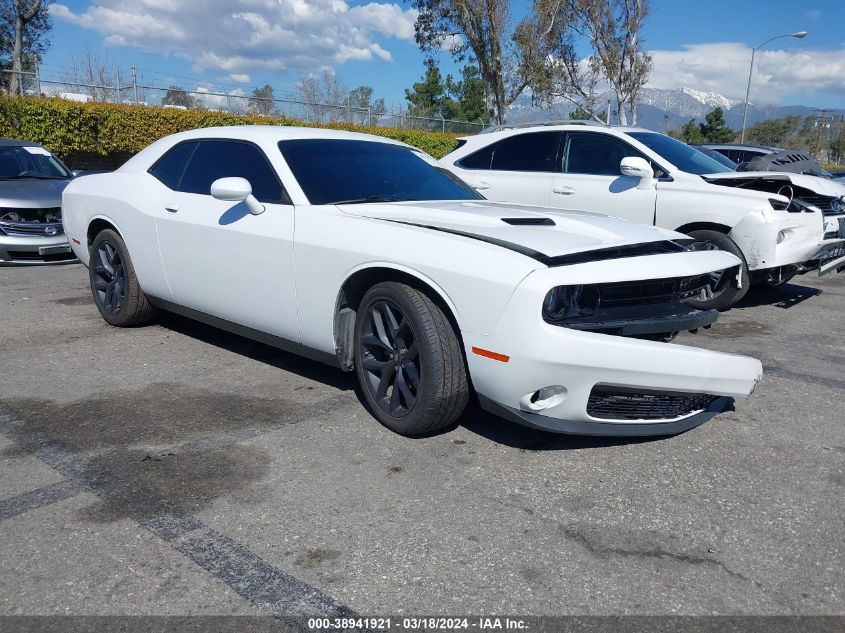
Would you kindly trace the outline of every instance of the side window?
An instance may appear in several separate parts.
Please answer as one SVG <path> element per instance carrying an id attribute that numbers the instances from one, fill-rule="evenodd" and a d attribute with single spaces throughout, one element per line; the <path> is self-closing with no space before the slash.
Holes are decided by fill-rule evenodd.
<path id="1" fill-rule="evenodd" d="M 226 140 L 200 140 L 182 177 L 178 188 L 181 192 L 210 195 L 210 186 L 215 180 L 225 177 L 243 177 L 251 183 L 254 197 L 263 202 L 290 204 L 290 200 L 283 188 L 275 171 L 262 151 L 250 143 Z"/>
<path id="2" fill-rule="evenodd" d="M 492 169 L 506 171 L 550 172 L 557 171 L 557 157 L 561 136 L 559 132 L 548 131 L 550 132 L 541 132 L 520 134 L 503 139 L 495 147 L 492 159 Z"/>
<path id="3" fill-rule="evenodd" d="M 492 157 L 498 143 L 494 143 L 468 155 L 456 162 L 456 165 L 465 169 L 488 170 L 490 169 Z"/>
<path id="4" fill-rule="evenodd" d="M 642 156 L 642 154 L 626 143 L 611 136 L 603 133 L 583 133 L 577 132 L 567 134 L 567 148 L 564 165 L 565 173 L 616 176 L 620 176 L 620 163 L 623 158 L 629 156 Z"/>
<path id="5" fill-rule="evenodd" d="M 170 189 L 177 190 L 186 166 L 197 145 L 196 141 L 189 141 L 178 144 L 172 148 L 166 153 L 149 169 L 149 173 L 160 181 Z"/>

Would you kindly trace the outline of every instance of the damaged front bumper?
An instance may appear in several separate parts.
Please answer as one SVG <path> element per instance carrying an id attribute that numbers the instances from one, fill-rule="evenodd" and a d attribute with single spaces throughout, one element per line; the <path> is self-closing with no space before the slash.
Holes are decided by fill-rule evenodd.
<path id="1" fill-rule="evenodd" d="M 672 271 L 671 276 L 694 275 L 732 267 L 737 260 L 725 252 L 709 251 L 650 256 L 627 261 L 626 268 L 612 261 L 537 271 L 528 276 L 515 292 L 495 329 L 486 336 L 463 333 L 468 362 L 474 386 L 485 409 L 521 423 L 549 431 L 593 435 L 664 435 L 682 432 L 703 422 L 730 405 L 732 399 L 750 396 L 762 374 L 762 365 L 756 359 L 695 348 L 569 328 L 547 323 L 542 316 L 542 301 L 551 288 L 563 284 L 588 284 L 626 281 L 619 276 L 628 274 L 630 280 L 659 278 L 659 271 Z"/>

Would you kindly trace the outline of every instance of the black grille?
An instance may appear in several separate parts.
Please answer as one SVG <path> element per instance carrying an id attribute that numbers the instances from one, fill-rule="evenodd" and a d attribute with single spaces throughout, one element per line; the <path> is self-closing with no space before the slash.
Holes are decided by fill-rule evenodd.
<path id="1" fill-rule="evenodd" d="M 809 205 L 815 206 L 821 210 L 824 215 L 836 215 L 843 214 L 842 207 L 834 208 L 834 199 L 828 196 L 808 195 L 798 196 L 799 200 Z"/>
<path id="2" fill-rule="evenodd" d="M 61 218 L 61 207 L 43 208 L 0 208 L 0 233 L 12 236 L 52 236 L 64 234 Z"/>
<path id="3" fill-rule="evenodd" d="M 678 302 L 696 295 L 703 288 L 711 286 L 713 280 L 708 273 L 700 276 L 631 282 L 601 284 L 597 285 L 598 291 L 598 308 L 608 309 L 634 305 L 645 305 L 662 304 Z"/>
<path id="4" fill-rule="evenodd" d="M 707 394 L 692 394 L 639 390 L 634 390 L 603 386 L 595 386 L 590 395 L 587 407 L 587 414 L 594 418 L 612 420 L 644 420 L 675 419 L 707 408 L 719 397 Z"/>

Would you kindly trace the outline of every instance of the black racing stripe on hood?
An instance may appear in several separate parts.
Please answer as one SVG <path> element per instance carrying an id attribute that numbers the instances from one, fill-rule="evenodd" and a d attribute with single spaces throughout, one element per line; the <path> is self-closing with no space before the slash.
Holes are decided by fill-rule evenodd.
<path id="1" fill-rule="evenodd" d="M 666 240 L 645 243 L 633 244 L 581 252 L 572 254 L 554 257 L 548 257 L 546 263 L 549 267 L 562 266 L 606 260 L 672 253 L 687 251 L 686 247 L 674 241 Z"/>
<path id="2" fill-rule="evenodd" d="M 378 218 L 390 222 L 397 223 L 447 233 L 481 241 L 495 245 L 527 256 L 542 262 L 550 257 L 542 253 L 521 245 L 507 241 L 487 236 L 434 226 L 398 220 L 393 220 L 382 218 Z"/>
<path id="3" fill-rule="evenodd" d="M 554 267 L 572 265 L 597 261 L 680 252 L 687 250 L 685 246 L 673 241 L 667 240 L 627 245 L 587 251 L 561 256 L 551 256 L 519 244 L 482 235 L 451 229 L 418 223 L 382 218 L 377 218 L 385 221 L 428 229 L 460 236 L 492 244 L 534 259 L 549 267 Z"/>

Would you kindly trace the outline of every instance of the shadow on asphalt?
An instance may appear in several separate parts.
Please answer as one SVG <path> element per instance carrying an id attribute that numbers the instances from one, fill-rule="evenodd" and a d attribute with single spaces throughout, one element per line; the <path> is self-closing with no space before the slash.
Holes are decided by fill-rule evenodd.
<path id="1" fill-rule="evenodd" d="M 341 371 L 323 364 L 181 316 L 161 311 L 156 321 L 159 325 L 175 332 L 272 366 L 345 391 L 352 390 L 363 408 L 367 408 L 354 374 Z M 516 449 L 536 451 L 567 450 L 627 445 L 663 440 L 665 436 L 639 438 L 623 437 L 600 437 L 556 434 L 526 427 L 484 411 L 474 399 L 454 425 L 433 433 L 416 437 L 422 439 L 448 433 L 458 426 L 489 440 Z"/>
<path id="2" fill-rule="evenodd" d="M 343 372 L 327 365 L 274 347 L 173 313 L 159 311 L 155 321 L 160 326 L 191 338 L 226 350 L 327 385 L 345 391 L 354 389 L 356 384 L 354 374 Z"/>
<path id="3" fill-rule="evenodd" d="M 816 296 L 821 295 L 823 291 L 817 288 L 791 283 L 787 283 L 779 286 L 755 285 L 748 293 L 735 307 L 740 308 L 747 308 L 765 305 L 772 305 L 779 308 L 786 309 L 790 308 Z"/>

